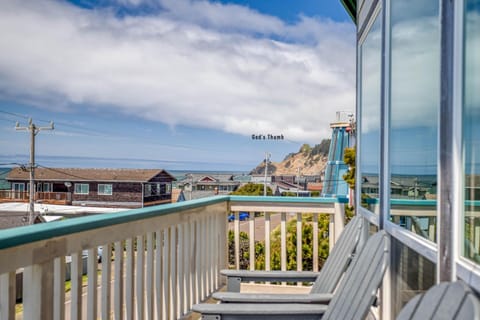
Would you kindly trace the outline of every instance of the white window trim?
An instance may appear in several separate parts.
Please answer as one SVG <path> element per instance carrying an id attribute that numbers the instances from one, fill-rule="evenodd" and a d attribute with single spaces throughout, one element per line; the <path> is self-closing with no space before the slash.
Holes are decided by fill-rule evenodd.
<path id="1" fill-rule="evenodd" d="M 87 195 L 89 194 L 89 184 L 87 183 L 75 183 L 74 186 L 74 194 L 78 194 Z M 77 188 L 75 187 L 78 185 L 87 185 L 87 189 L 88 189 L 86 193 L 82 192 L 77 192 Z"/>
<path id="2" fill-rule="evenodd" d="M 111 184 L 98 184 L 97 187 L 97 194 L 100 195 L 113 195 L 113 185 Z M 108 193 L 104 192 L 100 192 L 100 186 L 110 186 L 110 192 Z"/>

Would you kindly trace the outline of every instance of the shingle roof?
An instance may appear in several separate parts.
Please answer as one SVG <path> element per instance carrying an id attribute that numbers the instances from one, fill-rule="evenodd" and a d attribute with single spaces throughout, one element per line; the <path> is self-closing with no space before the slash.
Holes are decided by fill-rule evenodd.
<path id="1" fill-rule="evenodd" d="M 200 182 L 202 179 L 207 178 L 211 178 L 215 180 L 218 182 L 233 181 L 233 174 L 200 174 L 194 173 L 192 174 L 185 175 L 185 177 L 181 180 L 184 182 L 189 182 L 193 179 L 194 182 Z"/>
<path id="2" fill-rule="evenodd" d="M 104 181 L 127 182 L 147 182 L 157 175 L 163 173 L 170 176 L 174 180 L 176 179 L 165 170 L 159 169 L 125 169 L 75 168 L 35 168 L 35 180 L 50 181 L 66 181 L 70 180 L 75 181 Z M 7 180 L 29 180 L 29 172 L 24 170 L 21 168 L 15 168 L 7 175 Z"/>

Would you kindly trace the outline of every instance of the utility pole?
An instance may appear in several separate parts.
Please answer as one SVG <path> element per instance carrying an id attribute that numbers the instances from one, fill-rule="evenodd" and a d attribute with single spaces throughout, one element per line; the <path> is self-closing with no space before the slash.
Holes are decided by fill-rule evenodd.
<path id="1" fill-rule="evenodd" d="M 267 152 L 266 151 L 265 158 L 265 168 L 264 185 L 264 196 L 268 195 L 267 194 L 267 180 L 268 164 L 271 154 Z"/>
<path id="2" fill-rule="evenodd" d="M 32 119 L 30 117 L 28 127 L 20 127 L 17 121 L 15 128 L 18 131 L 30 131 L 30 159 L 29 168 L 30 176 L 29 199 L 29 218 L 28 223 L 29 225 L 33 224 L 34 208 L 34 196 L 35 192 L 34 181 L 35 157 L 35 137 L 39 131 L 44 130 L 54 130 L 54 125 L 53 121 L 50 122 L 50 126 L 46 127 L 38 127 L 34 124 Z"/>
<path id="3" fill-rule="evenodd" d="M 297 170 L 297 197 L 299 197 L 300 181 L 300 167 L 298 167 Z"/>

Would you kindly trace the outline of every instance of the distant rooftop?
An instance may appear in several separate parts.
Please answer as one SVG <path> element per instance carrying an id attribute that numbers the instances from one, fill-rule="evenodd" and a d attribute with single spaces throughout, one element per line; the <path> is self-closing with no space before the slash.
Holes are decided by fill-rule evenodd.
<path id="1" fill-rule="evenodd" d="M 174 176 L 162 169 L 116 169 L 94 168 L 89 169 L 83 168 L 35 168 L 35 179 L 45 181 L 63 181 L 67 180 L 84 181 L 104 181 L 127 182 L 146 182 L 158 175 L 163 173 L 175 180 Z M 21 168 L 13 168 L 6 178 L 9 180 L 29 180 L 29 172 Z"/>

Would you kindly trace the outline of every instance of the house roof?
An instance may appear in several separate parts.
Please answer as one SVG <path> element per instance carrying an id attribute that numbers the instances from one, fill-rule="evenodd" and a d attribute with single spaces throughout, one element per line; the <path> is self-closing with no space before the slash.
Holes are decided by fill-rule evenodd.
<path id="1" fill-rule="evenodd" d="M 169 173 L 162 169 L 122 169 L 88 168 L 35 168 L 35 180 L 50 181 L 101 181 L 124 182 L 147 182 L 159 174 L 165 174 L 171 177 L 172 180 L 177 180 Z M 29 180 L 29 172 L 20 168 L 13 168 L 7 176 L 7 180 Z"/>
<path id="2" fill-rule="evenodd" d="M 182 182 L 187 183 L 191 182 L 192 180 L 196 183 L 201 182 L 220 182 L 233 181 L 233 174 L 187 174 L 182 180 Z"/>
<path id="3" fill-rule="evenodd" d="M 8 174 L 11 170 L 10 168 L 0 168 L 0 190 L 8 190 L 11 188 L 10 183 L 6 181 L 6 178 Z"/>

